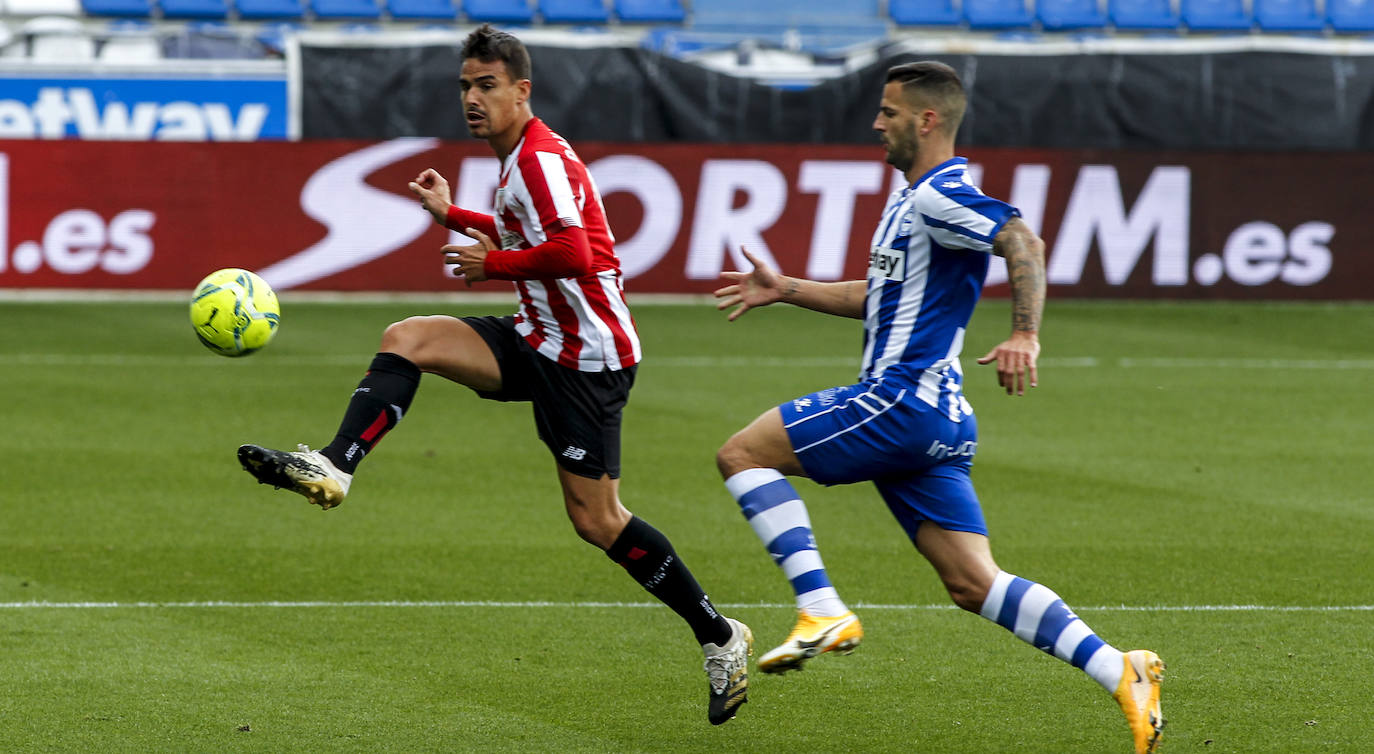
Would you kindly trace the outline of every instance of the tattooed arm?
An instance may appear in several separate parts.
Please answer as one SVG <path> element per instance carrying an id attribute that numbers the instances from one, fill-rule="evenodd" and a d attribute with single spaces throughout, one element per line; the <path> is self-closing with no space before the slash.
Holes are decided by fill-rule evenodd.
<path id="1" fill-rule="evenodd" d="M 981 365 L 996 361 L 999 384 L 1011 395 L 1024 395 L 1027 383 L 1031 388 L 1037 385 L 1036 363 L 1040 349 L 1038 335 L 1043 312 L 1046 284 L 1043 241 L 1027 227 L 1020 218 L 1011 218 L 994 239 L 993 251 L 1006 259 L 1011 290 L 1012 336 L 994 348 L 977 362 Z"/>
<path id="2" fill-rule="evenodd" d="M 821 282 L 782 276 L 745 250 L 741 250 L 755 268 L 750 272 L 725 272 L 723 278 L 733 283 L 714 292 L 719 310 L 738 305 L 727 318 L 732 321 L 750 309 L 781 301 L 823 313 L 854 318 L 863 318 L 867 285 L 866 281 Z"/>

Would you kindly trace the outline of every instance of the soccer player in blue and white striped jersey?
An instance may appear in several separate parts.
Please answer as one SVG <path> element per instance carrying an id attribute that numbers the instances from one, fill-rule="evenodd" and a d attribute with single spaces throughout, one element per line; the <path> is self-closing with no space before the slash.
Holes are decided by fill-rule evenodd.
<path id="1" fill-rule="evenodd" d="M 1010 205 L 985 195 L 970 182 L 965 159 L 954 156 L 954 139 L 967 101 L 956 71 L 938 62 L 917 62 L 890 68 L 875 123 L 890 162 L 910 184 L 890 197 L 872 239 L 867 280 L 827 283 L 782 276 L 744 251 L 755 269 L 724 274 L 729 283 L 715 294 L 732 321 L 750 309 L 781 301 L 828 314 L 863 319 L 864 341 L 859 382 L 798 397 L 766 412 L 722 446 L 716 459 L 729 491 L 795 590 L 800 619 L 788 639 L 758 660 L 764 672 L 785 672 L 824 652 L 851 652 L 863 638 L 862 626 L 831 584 L 817 548 L 806 507 L 786 476 L 804 476 L 826 485 L 871 481 L 923 557 L 931 562 L 956 605 L 998 623 L 1024 641 L 1084 671 L 1115 697 L 1126 715 L 1138 753 L 1155 750 L 1163 724 L 1159 700 L 1163 662 L 1149 650 L 1122 652 L 1101 640 L 1051 589 L 1001 570 L 991 555 L 984 518 L 969 475 L 978 440 L 974 412 L 962 392 L 963 372 L 959 360 L 968 321 L 981 292 L 991 253 L 1006 258 L 1012 299 L 1011 336 L 977 361 L 996 364 L 999 383 L 1010 395 L 1022 395 L 1037 382 L 1038 337 L 1045 292 L 1044 245 Z"/>

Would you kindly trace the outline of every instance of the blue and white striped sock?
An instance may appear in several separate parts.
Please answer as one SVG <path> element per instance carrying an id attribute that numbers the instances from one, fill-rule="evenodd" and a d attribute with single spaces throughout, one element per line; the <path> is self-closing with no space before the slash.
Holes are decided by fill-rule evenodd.
<path id="1" fill-rule="evenodd" d="M 817 617 L 833 617 L 845 614 L 848 610 L 829 580 L 817 548 L 806 508 L 790 483 L 775 469 L 756 468 L 743 471 L 732 476 L 724 482 L 757 535 L 786 575 L 794 590 L 798 607 Z"/>
<path id="2" fill-rule="evenodd" d="M 1116 691 L 1124 671 L 1123 653 L 1102 641 L 1051 589 L 1001 570 L 997 575 L 980 611 L 981 615 L 1011 631 L 1018 638 L 1081 669 L 1111 693 Z"/>

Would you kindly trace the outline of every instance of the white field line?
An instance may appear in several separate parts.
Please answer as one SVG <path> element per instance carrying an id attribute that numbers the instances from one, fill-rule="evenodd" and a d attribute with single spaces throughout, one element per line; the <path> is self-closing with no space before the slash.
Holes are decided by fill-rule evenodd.
<path id="1" fill-rule="evenodd" d="M 389 601 L 192 601 L 170 602 L 141 601 L 123 602 L 48 602 L 37 601 L 0 603 L 0 609 L 11 610 L 55 609 L 187 609 L 210 608 L 245 609 L 274 608 L 283 609 L 316 608 L 479 608 L 631 609 L 664 607 L 657 602 L 536 601 L 430 600 L 414 601 L 393 600 Z M 1173 605 L 1145 606 L 1111 605 L 1074 608 L 1078 611 L 1100 612 L 1374 612 L 1374 605 L 1252 605 Z M 902 604 L 852 603 L 853 608 L 868 610 L 924 611 L 957 610 L 953 604 Z M 792 603 L 719 603 L 717 607 L 729 609 L 744 608 L 795 609 Z"/>
<path id="2" fill-rule="evenodd" d="M 1041 368 L 1116 368 L 1264 370 L 1374 370 L 1374 359 L 1186 358 L 1154 357 L 1128 357 L 1109 359 L 1087 357 L 1049 357 L 1039 360 Z M 115 367 L 220 367 L 243 360 L 230 360 L 207 353 L 182 356 L 116 354 L 0 353 L 0 366 Z M 838 367 L 858 369 L 858 359 L 852 356 L 782 357 L 748 356 L 673 356 L 655 357 L 650 354 L 644 362 L 645 367 L 700 368 L 779 368 Z M 265 366 L 337 366 L 364 369 L 369 357 L 365 355 L 265 355 L 254 355 L 251 364 Z"/>

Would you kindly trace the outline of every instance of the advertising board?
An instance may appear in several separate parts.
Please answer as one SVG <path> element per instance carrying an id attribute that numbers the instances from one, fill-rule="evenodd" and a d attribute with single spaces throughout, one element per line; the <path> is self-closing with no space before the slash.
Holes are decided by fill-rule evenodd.
<path id="1" fill-rule="evenodd" d="M 0 141 L 0 288 L 185 289 L 210 270 L 231 265 L 256 269 L 280 290 L 383 291 L 451 291 L 466 287 L 445 273 L 438 248 L 458 237 L 433 223 L 405 187 L 423 168 L 434 167 L 448 178 L 460 206 L 489 210 L 497 175 L 496 160 L 482 142 L 400 139 L 381 142 L 338 141 L 219 143 Z M 1374 279 L 1374 238 L 1364 217 L 1374 153 L 1193 153 L 978 149 L 969 152 L 974 179 L 989 194 L 1010 200 L 1046 241 L 1051 296 L 1201 299 L 1361 299 L 1370 296 L 1362 281 Z M 721 271 L 741 267 L 743 245 L 788 273 L 823 280 L 863 277 L 873 228 L 889 192 L 904 185 L 874 146 L 578 144 L 602 193 L 630 293 L 707 293 L 715 288 Z M 988 278 L 992 296 L 1005 292 L 1005 268 L 995 259 Z M 506 290 L 510 283 L 486 282 L 473 290 Z"/>
<path id="2" fill-rule="evenodd" d="M 285 74 L 228 78 L 207 76 L 172 78 L 162 71 L 157 77 L 111 76 L 79 74 L 21 76 L 10 72 L 0 79 L 0 139 L 49 139 L 197 141 L 246 141 L 289 138 L 287 84 Z"/>

